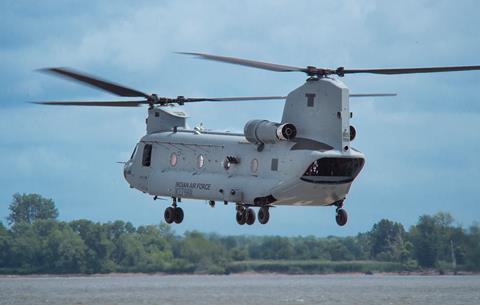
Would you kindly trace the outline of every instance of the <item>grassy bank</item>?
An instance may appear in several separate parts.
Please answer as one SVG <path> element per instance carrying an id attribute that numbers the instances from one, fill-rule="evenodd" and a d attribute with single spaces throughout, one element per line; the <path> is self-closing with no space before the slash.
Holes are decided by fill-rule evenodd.
<path id="1" fill-rule="evenodd" d="M 251 272 L 270 272 L 290 274 L 315 274 L 338 273 L 347 273 L 356 272 L 363 273 L 386 272 L 402 272 L 415 270 L 414 266 L 399 263 L 375 261 L 336 261 L 314 260 L 247 260 L 249 261 L 234 262 L 228 265 L 226 269 L 226 273 Z"/>
<path id="2" fill-rule="evenodd" d="M 357 273 L 370 274 L 379 273 L 420 274 L 458 274 L 471 274 L 472 272 L 461 267 L 454 270 L 451 266 L 446 263 L 441 264 L 435 268 L 421 268 L 414 261 L 404 264 L 400 263 L 368 260 L 346 261 L 306 260 L 247 260 L 243 261 L 236 261 L 219 265 L 211 263 L 192 264 L 184 261 L 178 261 L 174 264 L 164 266 L 160 268 L 139 269 L 118 267 L 114 269 L 97 272 L 73 273 L 54 272 L 47 270 L 37 270 L 26 268 L 0 268 L 0 275 L 28 275 L 37 274 L 41 275 L 50 274 L 80 275 L 81 274 L 104 274 L 117 273 L 121 274 L 132 273 L 148 273 L 181 274 L 225 274 L 248 273 L 269 273 L 292 274 L 336 274 Z"/>

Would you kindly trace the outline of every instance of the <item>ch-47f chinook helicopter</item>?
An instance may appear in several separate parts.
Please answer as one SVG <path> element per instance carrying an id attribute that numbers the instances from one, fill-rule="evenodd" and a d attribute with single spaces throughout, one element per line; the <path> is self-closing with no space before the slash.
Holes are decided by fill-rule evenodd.
<path id="1" fill-rule="evenodd" d="M 347 221 L 347 214 L 343 207 L 344 201 L 352 183 L 364 166 L 365 156 L 350 145 L 357 132 L 350 122 L 349 97 L 390 96 L 396 94 L 350 94 L 348 88 L 337 78 L 348 74 L 369 73 L 385 75 L 476 70 L 480 70 L 480 66 L 464 66 L 405 68 L 361 69 L 302 67 L 289 66 L 237 58 L 196 53 L 181 53 L 206 59 L 280 72 L 305 72 L 308 77 L 305 83 L 285 96 L 206 98 L 189 98 L 185 97 L 167 98 L 139 91 L 65 68 L 49 68 L 41 70 L 99 88 L 123 97 L 141 97 L 141 100 L 115 101 L 45 101 L 36 103 L 51 105 L 131 107 L 145 104 L 149 106 L 146 124 L 146 133 L 135 147 L 130 159 L 124 164 L 124 176 L 130 186 L 157 198 L 162 197 L 172 197 L 172 206 L 165 208 L 164 218 L 167 223 L 181 223 L 185 215 L 178 205 L 182 198 L 208 200 L 212 207 L 216 201 L 236 204 L 236 221 L 241 225 L 245 224 L 252 225 L 256 219 L 263 225 L 269 221 L 269 208 L 278 205 L 315 205 L 336 207 L 336 223 L 342 227 Z M 283 114 L 280 123 L 257 119 L 248 121 L 244 127 L 244 133 L 234 133 L 205 130 L 199 126 L 189 130 L 186 123 L 187 114 L 177 106 L 185 103 L 260 100 L 286 99 Z M 257 216 L 252 207 L 259 207 Z"/>

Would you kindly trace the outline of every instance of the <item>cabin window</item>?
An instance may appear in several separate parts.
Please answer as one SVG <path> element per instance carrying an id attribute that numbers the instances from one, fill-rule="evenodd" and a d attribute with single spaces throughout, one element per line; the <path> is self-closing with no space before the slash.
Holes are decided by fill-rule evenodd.
<path id="1" fill-rule="evenodd" d="M 199 156 L 198 154 L 197 160 L 197 164 L 198 168 L 202 168 L 204 166 L 204 162 L 205 160 L 203 155 L 201 153 Z"/>
<path id="2" fill-rule="evenodd" d="M 149 167 L 151 164 L 151 158 L 152 148 L 152 144 L 145 144 L 144 147 L 142 161 L 142 165 L 146 167 Z"/>
<path id="3" fill-rule="evenodd" d="M 251 171 L 254 173 L 256 173 L 258 169 L 258 166 L 259 164 L 257 159 L 252 159 L 251 164 Z"/>
<path id="4" fill-rule="evenodd" d="M 273 160 L 272 158 L 271 165 L 271 170 L 273 171 L 277 171 L 278 169 L 278 160 L 279 159 L 275 158 Z"/>
<path id="5" fill-rule="evenodd" d="M 176 166 L 177 162 L 177 157 L 176 153 L 173 152 L 170 156 L 170 164 L 172 167 Z"/>

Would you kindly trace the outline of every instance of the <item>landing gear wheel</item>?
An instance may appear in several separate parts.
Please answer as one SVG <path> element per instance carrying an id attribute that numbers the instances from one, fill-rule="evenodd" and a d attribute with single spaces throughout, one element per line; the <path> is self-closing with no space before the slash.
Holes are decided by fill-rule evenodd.
<path id="1" fill-rule="evenodd" d="M 261 207 L 258 212 L 258 219 L 261 225 L 262 224 L 266 224 L 269 220 L 269 208 L 267 207 Z"/>
<path id="2" fill-rule="evenodd" d="M 244 225 L 246 222 L 246 210 L 244 209 L 238 209 L 236 215 L 236 220 L 239 225 Z"/>
<path id="3" fill-rule="evenodd" d="M 175 219 L 175 211 L 173 207 L 168 207 L 165 209 L 164 216 L 165 222 L 169 224 L 173 223 Z"/>
<path id="4" fill-rule="evenodd" d="M 249 225 L 255 224 L 254 223 L 256 219 L 256 216 L 254 210 L 250 208 L 248 208 L 245 213 L 246 223 Z"/>
<path id="5" fill-rule="evenodd" d="M 343 226 L 347 223 L 348 215 L 347 217 L 347 212 L 343 209 L 339 208 L 341 209 L 337 209 L 336 216 L 336 221 L 339 226 Z"/>
<path id="6" fill-rule="evenodd" d="M 178 224 L 179 224 L 183 221 L 184 217 L 184 213 L 182 208 L 178 207 L 174 209 L 174 222 Z"/>

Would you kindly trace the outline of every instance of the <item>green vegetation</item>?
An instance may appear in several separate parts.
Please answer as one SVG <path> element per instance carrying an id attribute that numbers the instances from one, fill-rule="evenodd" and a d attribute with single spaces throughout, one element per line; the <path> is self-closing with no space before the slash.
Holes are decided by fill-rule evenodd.
<path id="1" fill-rule="evenodd" d="M 451 215 L 444 213 L 420 216 L 417 224 L 406 230 L 401 224 L 384 219 L 375 224 L 370 231 L 350 237 L 330 237 L 228 236 L 188 232 L 180 236 L 174 233 L 169 225 L 165 224 L 134 227 L 131 223 L 121 221 L 98 223 L 83 219 L 69 222 L 57 221 L 58 213 L 53 201 L 36 194 L 15 194 L 10 205 L 9 228 L 0 222 L 0 274 L 55 273 L 157 272 L 174 273 L 217 273 L 250 272 L 315 273 L 350 272 L 396 272 L 429 270 L 450 271 L 480 271 L 480 226 L 476 224 L 467 229 L 453 225 L 454 221 Z"/>
<path id="2" fill-rule="evenodd" d="M 17 194 L 19 193 L 13 195 L 13 200 L 9 206 L 10 214 L 8 218 L 7 218 L 10 224 L 13 224 L 25 222 L 30 224 L 38 219 L 56 219 L 58 216 L 58 211 L 56 208 L 52 199 L 47 199 L 37 194 Z"/>

